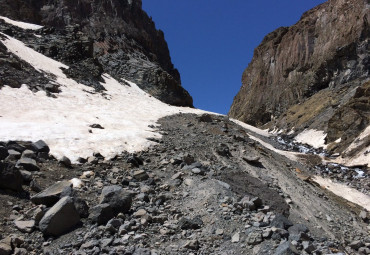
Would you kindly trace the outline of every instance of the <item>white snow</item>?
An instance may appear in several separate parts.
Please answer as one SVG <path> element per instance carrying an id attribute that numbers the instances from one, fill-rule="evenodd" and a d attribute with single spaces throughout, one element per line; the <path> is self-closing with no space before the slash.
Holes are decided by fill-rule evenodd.
<path id="1" fill-rule="evenodd" d="M 47 97 L 44 92 L 32 93 L 24 84 L 19 90 L 5 86 L 0 91 L 0 140 L 15 140 L 36 141 L 42 138 L 49 146 L 52 154 L 58 159 L 65 155 L 76 163 L 77 157 L 89 157 L 95 152 L 99 152 L 107 158 L 111 158 L 123 151 L 135 152 L 145 148 L 154 143 L 146 139 L 150 137 L 161 138 L 160 134 L 147 125 L 156 125 L 157 119 L 180 112 L 201 114 L 207 112 L 196 109 L 176 107 L 165 104 L 144 92 L 133 83 L 128 81 L 129 86 L 120 83 L 108 75 L 104 75 L 105 83 L 101 83 L 106 89 L 105 95 L 96 92 L 92 89 L 66 77 L 60 68 L 68 68 L 67 66 L 51 59 L 27 47 L 22 42 L 10 37 L 2 41 L 8 50 L 32 65 L 36 69 L 56 76 L 56 82 L 60 84 L 62 92 L 58 94 L 56 98 Z M 88 126 L 94 124 L 100 124 L 105 129 L 93 129 Z"/>
<path id="2" fill-rule="evenodd" d="M 38 25 L 24 22 L 16 21 L 13 20 L 6 17 L 0 16 L 0 19 L 4 20 L 7 23 L 18 27 L 23 29 L 36 30 L 41 29 L 43 26 Z"/>
<path id="3" fill-rule="evenodd" d="M 321 147 L 325 149 L 327 147 L 325 144 L 325 139 L 326 135 L 324 131 L 311 129 L 306 129 L 303 131 L 294 138 L 297 142 L 310 145 L 311 146 L 315 148 L 319 148 Z"/>
<path id="4" fill-rule="evenodd" d="M 362 165 L 366 165 L 370 166 L 370 146 L 366 146 L 368 147 L 365 147 L 355 155 L 354 156 L 349 158 L 348 157 L 342 158 L 344 157 L 340 157 L 335 160 L 335 162 L 349 166 Z M 364 143 L 366 143 L 366 138 L 370 136 L 370 126 L 368 126 L 352 143 L 343 153 L 344 155 L 350 151 L 360 146 Z"/>
<path id="5" fill-rule="evenodd" d="M 230 118 L 230 120 L 239 125 L 240 126 L 244 127 L 244 128 L 249 130 L 257 134 L 267 137 L 271 136 L 270 135 L 267 130 L 262 130 L 260 129 L 245 123 L 235 119 Z"/>
<path id="6" fill-rule="evenodd" d="M 369 196 L 358 191 L 343 184 L 338 183 L 334 182 L 329 179 L 323 178 L 319 176 L 315 176 L 313 179 L 314 181 L 324 188 L 327 189 L 336 195 L 342 197 L 347 200 L 360 206 L 370 211 L 370 196 Z"/>

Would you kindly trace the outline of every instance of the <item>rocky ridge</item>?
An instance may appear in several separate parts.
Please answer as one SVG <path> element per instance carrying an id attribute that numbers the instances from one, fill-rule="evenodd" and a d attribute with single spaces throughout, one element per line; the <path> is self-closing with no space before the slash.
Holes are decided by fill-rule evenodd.
<path id="1" fill-rule="evenodd" d="M 369 2 L 362 0 L 349 1 L 343 0 L 330 0 L 303 14 L 300 20 L 293 26 L 280 28 L 266 36 L 261 43 L 255 50 L 253 59 L 243 74 L 241 89 L 234 99 L 229 115 L 233 117 L 253 125 L 275 128 L 288 132 L 293 131 L 297 133 L 305 129 L 313 129 L 322 130 L 327 133 L 326 143 L 330 144 L 329 151 L 342 153 L 369 124 L 370 108 L 368 91 L 369 69 Z M 334 142 L 341 138 L 339 143 Z"/>
<path id="2" fill-rule="evenodd" d="M 17 20 L 43 25 L 45 27 L 37 31 L 22 31 L 0 19 L 0 31 L 24 41 L 29 46 L 41 53 L 72 67 L 65 71 L 67 75 L 86 85 L 91 86 L 99 91 L 105 89 L 100 83 L 102 73 L 108 73 L 119 81 L 123 78 L 137 83 L 141 88 L 155 97 L 166 103 L 179 106 L 193 106 L 192 99 L 186 90 L 182 88 L 179 73 L 173 66 L 163 32 L 155 28 L 155 24 L 147 14 L 142 10 L 141 1 L 95 1 L 87 0 L 76 3 L 72 1 L 15 1 L 1 0 L 0 5 L 0 15 Z M 36 78 L 32 83 L 40 83 L 40 88 L 46 87 Z M 9 80 L 3 80 L 0 85 L 4 85 Z M 7 68 L 2 68 L 2 72 L 6 72 Z M 8 59 L 5 54 L 2 58 Z"/>

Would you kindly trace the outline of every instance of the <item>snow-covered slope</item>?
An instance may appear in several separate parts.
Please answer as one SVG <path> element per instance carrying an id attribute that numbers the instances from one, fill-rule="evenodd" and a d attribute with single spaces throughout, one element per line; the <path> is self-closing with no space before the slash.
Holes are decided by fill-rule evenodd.
<path id="1" fill-rule="evenodd" d="M 41 27 L 43 26 L 27 23 L 19 21 L 15 21 L 6 17 L 0 16 L 0 20 L 2 20 L 7 23 L 18 27 L 23 29 L 36 30 L 43 28 Z"/>
<path id="2" fill-rule="evenodd" d="M 55 82 L 61 85 L 61 91 L 56 98 L 47 97 L 45 92 L 32 93 L 24 84 L 19 90 L 6 86 L 0 90 L 0 140 L 19 140 L 34 141 L 42 139 L 48 143 L 51 149 L 51 154 L 58 158 L 65 156 L 69 157 L 72 161 L 76 161 L 78 157 L 89 157 L 96 151 L 108 158 L 112 157 L 123 151 L 135 152 L 142 149 L 153 143 L 146 139 L 152 137 L 161 137 L 150 125 L 155 125 L 158 119 L 165 116 L 182 112 L 187 113 L 204 113 L 204 111 L 188 108 L 182 108 L 167 105 L 145 93 L 133 83 L 128 81 L 119 82 L 108 75 L 104 75 L 105 82 L 103 86 L 108 90 L 103 93 L 96 93 L 92 89 L 66 77 L 60 68 L 69 68 L 63 64 L 49 58 L 27 47 L 21 42 L 4 34 L 7 38 L 1 41 L 9 50 L 23 60 L 31 64 L 37 71 L 55 75 Z M 100 124 L 105 129 L 99 129 L 88 127 L 93 124 Z"/>

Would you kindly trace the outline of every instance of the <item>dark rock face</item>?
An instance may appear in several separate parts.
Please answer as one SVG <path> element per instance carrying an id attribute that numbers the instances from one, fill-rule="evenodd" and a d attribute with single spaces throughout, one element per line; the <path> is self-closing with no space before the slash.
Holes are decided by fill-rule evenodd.
<path id="1" fill-rule="evenodd" d="M 192 106 L 192 99 L 186 90 L 181 87 L 180 75 L 171 62 L 167 44 L 162 31 L 156 30 L 154 22 L 142 9 L 141 0 L 132 1 L 126 0 L 122 1 L 116 0 L 111 1 L 99 0 L 67 1 L 45 0 L 21 1 L 0 0 L 0 15 L 18 20 L 40 24 L 47 27 L 41 30 L 43 38 L 37 39 L 35 43 L 31 43 L 35 49 L 48 56 L 68 64 L 71 68 L 66 70 L 66 74 L 80 82 L 93 87 L 99 91 L 105 88 L 99 84 L 102 80 L 101 76 L 103 72 L 108 73 L 118 80 L 125 79 L 135 82 L 143 89 L 155 97 L 167 103 L 180 106 Z"/>
<path id="2" fill-rule="evenodd" d="M 243 74 L 241 89 L 235 98 L 229 113 L 233 117 L 253 125 L 271 127 L 276 126 L 281 129 L 301 129 L 306 127 L 324 130 L 328 129 L 328 121 L 336 112 L 336 106 L 346 104 L 353 96 L 353 89 L 364 84 L 369 78 L 369 22 L 369 5 L 363 0 L 350 1 L 346 0 L 331 0 L 303 14 L 300 21 L 288 28 L 282 27 L 267 35 L 262 42 L 255 50 L 253 59 Z"/>

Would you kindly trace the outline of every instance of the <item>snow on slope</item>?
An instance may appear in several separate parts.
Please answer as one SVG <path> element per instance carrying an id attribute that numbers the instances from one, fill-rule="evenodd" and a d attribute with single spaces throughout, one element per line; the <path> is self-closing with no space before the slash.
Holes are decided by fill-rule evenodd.
<path id="1" fill-rule="evenodd" d="M 300 143 L 307 144 L 315 148 L 319 148 L 321 147 L 325 149 L 326 149 L 327 145 L 325 145 L 325 141 L 326 135 L 324 131 L 311 129 L 305 129 L 305 130 L 298 134 L 295 138 L 296 141 Z"/>
<path id="2" fill-rule="evenodd" d="M 17 21 L 15 21 L 6 17 L 0 16 L 0 19 L 7 23 L 18 27 L 24 29 L 37 30 L 42 28 L 43 26 L 33 24 Z"/>
<path id="3" fill-rule="evenodd" d="M 58 94 L 56 98 L 47 97 L 45 92 L 32 93 L 24 84 L 20 89 L 15 89 L 5 86 L 0 91 L 0 140 L 4 141 L 11 140 L 35 141 L 43 138 L 50 147 L 51 154 L 58 158 L 65 155 L 75 162 L 78 157 L 89 157 L 95 152 L 99 152 L 108 159 L 123 151 L 133 152 L 141 150 L 153 143 L 146 138 L 161 136 L 147 125 L 156 125 L 156 121 L 162 117 L 178 113 L 205 113 L 205 111 L 195 109 L 170 106 L 152 97 L 138 88 L 136 84 L 126 81 L 130 86 L 122 84 L 108 75 L 104 75 L 105 83 L 101 84 L 108 90 L 104 94 L 96 93 L 92 89 L 66 77 L 60 68 L 69 68 L 68 67 L 37 52 L 27 47 L 22 42 L 5 35 L 6 39 L 2 40 L 3 44 L 13 53 L 33 66 L 36 70 L 55 75 L 57 83 L 61 85 L 62 92 Z M 88 126 L 94 124 L 100 124 L 105 129 L 93 129 Z"/>

